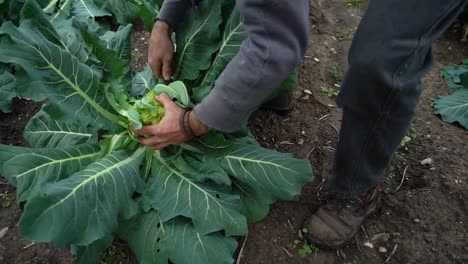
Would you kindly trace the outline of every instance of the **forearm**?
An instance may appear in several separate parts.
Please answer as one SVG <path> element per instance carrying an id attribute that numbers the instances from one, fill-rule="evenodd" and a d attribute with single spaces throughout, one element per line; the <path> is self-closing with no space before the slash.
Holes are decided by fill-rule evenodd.
<path id="1" fill-rule="evenodd" d="M 163 4 L 157 19 L 161 20 L 169 24 L 174 30 L 180 22 L 182 22 L 187 11 L 194 5 L 200 1 L 198 0 L 166 0 Z"/>
<path id="2" fill-rule="evenodd" d="M 242 0 L 238 2 L 238 7 L 244 19 L 243 24 L 247 34 L 247 39 L 243 42 L 239 53 L 228 65 L 216 82 L 213 90 L 201 103 L 195 107 L 195 112 L 200 121 L 209 127 L 226 132 L 233 132 L 239 129 L 249 114 L 253 111 L 287 78 L 289 74 L 300 62 L 305 54 L 307 48 L 308 24 L 308 0 L 282 1 L 271 1 L 263 5 L 254 4 L 247 0 Z"/>

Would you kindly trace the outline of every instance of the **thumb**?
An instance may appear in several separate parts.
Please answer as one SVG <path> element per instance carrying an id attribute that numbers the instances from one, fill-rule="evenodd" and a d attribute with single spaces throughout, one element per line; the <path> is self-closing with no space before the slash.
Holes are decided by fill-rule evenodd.
<path id="1" fill-rule="evenodd" d="M 170 97 L 165 93 L 163 93 L 161 94 L 155 97 L 155 98 L 158 102 L 162 104 L 165 109 L 166 107 L 166 109 L 174 103 Z"/>

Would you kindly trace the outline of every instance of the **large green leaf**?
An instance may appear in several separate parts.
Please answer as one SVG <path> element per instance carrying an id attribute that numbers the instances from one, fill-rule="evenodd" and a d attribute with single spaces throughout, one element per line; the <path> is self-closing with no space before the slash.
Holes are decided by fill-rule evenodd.
<path id="1" fill-rule="evenodd" d="M 78 59 L 83 63 L 88 63 L 89 59 L 97 63 L 97 59 L 95 59 L 93 54 L 89 52 L 88 46 L 86 44 L 82 36 L 81 35 L 80 30 L 76 28 L 75 23 L 76 23 L 74 18 L 66 20 L 61 20 L 53 22 L 64 48 L 72 55 Z"/>
<path id="2" fill-rule="evenodd" d="M 289 154 L 285 154 L 262 148 L 258 146 L 240 143 L 234 145 L 232 151 L 226 155 L 218 158 L 222 167 L 227 170 L 229 175 L 250 186 L 266 200 L 274 201 L 278 199 L 286 200 L 290 200 L 301 193 L 302 186 L 313 179 L 313 175 L 309 161 L 295 159 Z"/>
<path id="3" fill-rule="evenodd" d="M 112 50 L 116 52 L 116 58 L 124 63 L 123 72 L 120 77 L 116 75 L 120 73 L 114 73 L 114 79 L 121 77 L 124 81 L 125 91 L 129 91 L 131 84 L 131 39 L 132 25 L 130 24 L 124 27 L 120 27 L 116 32 L 110 31 L 106 34 L 107 48 Z"/>
<path id="4" fill-rule="evenodd" d="M 468 65 L 464 64 L 465 65 L 453 66 L 445 66 L 441 71 L 441 75 L 444 79 L 449 87 L 456 89 L 464 88 L 468 88 Z"/>
<path id="5" fill-rule="evenodd" d="M 80 246 L 72 245 L 71 249 L 72 253 L 76 255 L 77 259 L 74 262 L 74 264 L 89 264 L 98 263 L 99 259 L 101 255 L 105 250 L 107 248 L 112 245 L 113 237 L 110 235 L 95 241 L 89 245 L 85 246 Z"/>
<path id="6" fill-rule="evenodd" d="M 147 30 L 150 31 L 152 30 L 154 24 L 154 20 L 159 14 L 160 7 L 162 6 L 162 1 L 147 0 L 143 0 L 140 2 L 142 2 L 140 6 L 140 11 L 139 15 L 140 17 L 143 21 L 145 25 Z"/>
<path id="7" fill-rule="evenodd" d="M 218 1 L 208 0 L 201 2 L 197 8 L 192 8 L 186 16 L 184 21 L 179 27 L 177 31 L 176 38 L 177 49 L 176 56 L 176 65 L 174 79 L 182 81 L 190 80 L 194 80 L 198 78 L 200 71 L 208 69 L 212 61 L 211 56 L 219 47 L 220 33 L 219 26 L 222 22 L 221 11 L 221 3 Z"/>
<path id="8" fill-rule="evenodd" d="M 10 21 L 14 23 L 18 22 L 20 18 L 20 12 L 22 7 L 24 3 L 24 0 L 4 0 L 0 2 L 0 24 L 6 21 Z"/>
<path id="9" fill-rule="evenodd" d="M 190 221 L 181 218 L 177 218 L 167 222 L 162 222 L 158 213 L 152 210 L 136 218 L 121 225 L 119 229 L 119 235 L 129 242 L 131 248 L 133 249 L 141 264 L 151 264 L 168 263 L 168 258 L 172 263 L 185 264 L 213 264 L 234 263 L 232 256 L 236 248 L 237 243 L 234 239 L 225 237 L 218 233 L 214 233 L 206 235 L 198 232 Z"/>
<path id="10" fill-rule="evenodd" d="M 84 143 L 97 142 L 97 130 L 89 126 L 84 126 L 76 122 L 65 122 L 56 120 L 43 110 L 41 110 L 30 120 L 25 129 L 24 136 L 30 145 L 35 148 L 47 147 L 48 148 L 61 148 L 69 146 L 73 146 Z"/>
<path id="11" fill-rule="evenodd" d="M 15 77 L 11 74 L 9 72 L 5 72 L 1 74 L 0 75 L 0 111 L 3 112 L 11 112 L 13 107 L 12 102 L 12 98 L 16 97 L 15 84 Z"/>
<path id="12" fill-rule="evenodd" d="M 142 214 L 120 224 L 117 233 L 119 237 L 127 241 L 138 259 L 140 264 L 151 264 L 168 263 L 168 252 L 161 252 L 161 241 L 165 235 L 165 229 L 161 227 L 161 221 L 158 213 L 153 210 Z M 183 253 L 186 251 L 182 251 L 179 253 Z"/>
<path id="13" fill-rule="evenodd" d="M 131 92 L 130 90 L 131 95 L 140 98 L 147 94 L 148 92 L 154 88 L 157 83 L 157 81 L 154 77 L 153 73 L 150 66 L 148 64 L 143 71 L 137 73 L 133 78 Z"/>
<path id="14" fill-rule="evenodd" d="M 70 244 L 81 245 L 87 245 L 96 240 L 108 236 L 117 226 L 118 215 L 128 217 L 128 211 L 135 207 L 132 196 L 141 180 L 139 176 L 139 166 L 144 155 L 145 149 L 140 147 L 131 157 L 122 152 L 115 152 L 110 154 L 90 165 L 85 169 L 65 179 L 46 186 L 41 195 L 32 199 L 27 203 L 20 222 L 20 231 L 23 237 L 36 242 L 46 242 L 50 241 L 59 246 Z"/>
<path id="15" fill-rule="evenodd" d="M 199 159 L 193 156 L 188 153 L 183 153 L 178 157 L 177 157 L 173 163 L 176 168 L 190 177 L 194 180 L 198 182 L 213 181 L 220 185 L 231 186 L 231 181 L 226 171 L 221 168 L 218 163 L 214 163 L 210 160 L 205 157 L 207 156 L 200 155 Z"/>
<path id="16" fill-rule="evenodd" d="M 95 2 L 94 0 L 65 0 L 64 4 L 67 4 L 67 2 L 72 1 L 72 15 L 80 19 L 92 18 L 93 19 L 96 17 L 108 16 L 111 15 L 105 8 L 104 6 L 98 6 Z"/>
<path id="17" fill-rule="evenodd" d="M 112 123 L 118 123 L 119 119 L 113 112 L 100 88 L 101 71 L 95 67 L 91 67 L 82 63 L 68 51 L 56 43 L 60 38 L 51 24 L 43 23 L 38 26 L 37 21 L 43 21 L 44 19 L 24 20 L 18 28 L 10 23 L 4 23 L 0 29 L 0 34 L 7 34 L 10 38 L 4 39 L 0 49 L 0 61 L 17 64 L 23 67 L 24 72 L 17 72 L 18 87 L 22 87 L 16 92 L 36 100 L 42 100 L 48 97 L 59 106 L 60 106 L 65 114 L 62 119 L 77 120 L 86 124 L 93 122 L 106 127 L 113 127 Z M 26 10 L 36 9 L 37 17 L 41 17 L 41 11 L 34 1 L 28 1 L 25 5 Z M 46 37 L 55 37 L 51 43 L 41 32 L 48 32 Z M 13 49 L 17 52 L 9 52 Z"/>
<path id="18" fill-rule="evenodd" d="M 16 178 L 17 186 L 17 194 L 19 202 L 25 201 L 31 196 L 37 195 L 46 184 L 66 178 L 79 171 L 96 160 L 99 155 L 99 147 L 86 144 L 76 147 L 70 147 L 62 150 L 58 149 L 37 149 L 39 150 L 31 149 L 29 154 L 18 155 L 4 163 L 4 172 L 10 178 Z"/>
<path id="19" fill-rule="evenodd" d="M 119 27 L 116 32 L 110 31 L 103 37 L 107 42 L 107 47 L 112 50 L 114 50 L 117 54 L 117 58 L 127 63 L 131 63 L 131 34 L 133 26 L 131 24 L 124 27 Z"/>
<path id="20" fill-rule="evenodd" d="M 129 101 L 127 92 L 131 84 L 130 73 L 130 42 L 131 24 L 124 28 L 120 28 L 116 33 L 107 34 L 100 38 L 96 32 L 92 32 L 86 24 L 76 21 L 75 24 L 80 30 L 88 47 L 100 62 L 103 72 L 102 76 L 103 88 L 106 99 L 110 106 L 117 112 L 122 114 L 131 108 Z"/>
<path id="21" fill-rule="evenodd" d="M 140 8 L 135 2 L 127 0 L 107 0 L 106 5 L 108 10 L 113 13 L 116 19 L 119 24 L 126 25 L 130 23 L 132 23 L 138 18 L 140 10 Z"/>
<path id="22" fill-rule="evenodd" d="M 237 8 L 233 8 L 231 13 L 226 24 L 222 34 L 223 34 L 219 50 L 216 55 L 212 61 L 212 64 L 208 71 L 204 74 L 202 79 L 199 81 L 198 86 L 204 87 L 208 87 L 213 88 L 214 82 L 225 68 L 230 61 L 236 56 L 240 49 L 241 42 L 246 38 L 246 34 L 243 28 L 240 14 Z"/>
<path id="23" fill-rule="evenodd" d="M 11 177 L 11 178 L 6 175 L 4 168 L 4 164 L 9 160 L 13 158 L 18 155 L 29 153 L 30 153 L 31 149 L 24 147 L 12 146 L 0 144 L 0 175 L 4 176 L 9 182 L 11 184 L 14 186 L 18 185 L 17 184 L 16 179 L 15 177 Z"/>
<path id="24" fill-rule="evenodd" d="M 241 212 L 246 216 L 248 223 L 253 223 L 261 220 L 267 216 L 270 208 L 270 204 L 274 202 L 266 197 L 263 197 L 261 193 L 256 192 L 254 189 L 249 186 L 238 181 L 233 181 L 233 192 L 241 196 Z"/>
<path id="25" fill-rule="evenodd" d="M 436 99 L 434 103 L 434 110 L 435 114 L 440 114 L 442 118 L 445 122 L 452 123 L 457 122 L 461 124 L 466 129 L 468 129 L 468 88 L 464 88 L 454 92 L 450 95 L 446 96 L 441 96 Z"/>
<path id="26" fill-rule="evenodd" d="M 205 234 L 225 229 L 227 235 L 244 235 L 247 231 L 247 226 L 245 217 L 240 212 L 240 201 L 239 196 L 233 195 L 222 188 L 210 183 L 197 182 L 185 173 L 178 170 L 172 165 L 160 157 L 156 157 L 152 164 L 152 173 L 149 179 L 150 183 L 143 195 L 143 202 L 146 209 L 153 208 L 159 211 L 162 221 L 166 221 L 178 216 L 184 216 L 192 219 L 198 232 Z"/>

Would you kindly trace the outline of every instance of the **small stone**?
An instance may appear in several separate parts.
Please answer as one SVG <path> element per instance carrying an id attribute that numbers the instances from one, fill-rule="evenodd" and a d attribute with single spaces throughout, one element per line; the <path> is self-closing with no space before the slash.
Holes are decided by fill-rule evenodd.
<path id="1" fill-rule="evenodd" d="M 330 51 L 332 54 L 337 54 L 337 51 L 333 48 L 331 48 Z"/>
<path id="2" fill-rule="evenodd" d="M 435 167 L 432 167 L 428 170 L 433 171 L 437 170 L 436 169 Z"/>
<path id="3" fill-rule="evenodd" d="M 340 84 L 336 83 L 334 85 L 336 88 L 340 88 L 341 87 Z"/>
<path id="4" fill-rule="evenodd" d="M 314 61 L 318 63 L 319 61 L 320 63 L 320 59 L 319 59 L 315 57 L 314 56 Z"/>
<path id="5" fill-rule="evenodd" d="M 9 229 L 10 228 L 6 227 L 0 230 L 0 239 L 1 239 L 5 236 Z"/>
<path id="6" fill-rule="evenodd" d="M 304 139 L 301 138 L 298 142 L 299 145 L 303 145 L 304 143 Z"/>
<path id="7" fill-rule="evenodd" d="M 370 248 L 374 248 L 374 245 L 373 244 L 369 242 L 365 242 L 364 245 L 365 246 Z"/>
<path id="8" fill-rule="evenodd" d="M 305 131 L 301 131 L 301 134 L 304 135 L 307 133 Z"/>
<path id="9" fill-rule="evenodd" d="M 428 165 L 432 164 L 433 161 L 432 158 L 427 158 L 425 159 L 420 162 L 422 166 L 423 165 L 424 167 L 424 165 Z"/>
<path id="10" fill-rule="evenodd" d="M 310 90 L 306 89 L 303 91 L 305 94 L 312 95 L 312 92 Z"/>
<path id="11" fill-rule="evenodd" d="M 414 219 L 415 224 L 416 223 L 420 223 L 422 221 L 419 219 Z"/>
<path id="12" fill-rule="evenodd" d="M 388 250 L 384 247 L 380 247 L 379 250 L 379 252 L 384 253 L 388 252 L 386 251 Z"/>
<path id="13" fill-rule="evenodd" d="M 459 184 L 459 180 L 455 180 L 455 183 L 458 184 Z"/>
<path id="14" fill-rule="evenodd" d="M 143 37 L 140 39 L 143 41 L 146 39 Z"/>

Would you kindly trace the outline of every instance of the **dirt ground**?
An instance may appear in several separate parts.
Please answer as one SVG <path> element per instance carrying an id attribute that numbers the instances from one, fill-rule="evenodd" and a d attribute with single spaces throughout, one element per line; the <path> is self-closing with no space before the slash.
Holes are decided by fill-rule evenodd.
<path id="1" fill-rule="evenodd" d="M 347 66 L 347 53 L 353 33 L 365 9 L 365 4 L 355 7 L 347 5 L 344 0 L 315 0 L 312 5 L 310 21 L 310 44 L 308 54 L 300 68 L 300 76 L 298 86 L 295 92 L 296 104 L 293 112 L 284 118 L 267 112 L 259 111 L 252 116 L 250 127 L 263 146 L 281 151 L 293 153 L 297 158 L 309 158 L 315 171 L 316 180 L 305 187 L 297 202 L 277 202 L 266 219 L 250 226 L 250 232 L 244 244 L 240 243 L 240 264 L 273 263 L 448 263 L 468 263 L 468 164 L 468 132 L 459 126 L 444 123 L 432 113 L 431 100 L 434 96 L 449 94 L 450 90 L 439 76 L 440 68 L 448 64 L 457 64 L 464 58 L 468 58 L 468 45 L 459 42 L 460 32 L 454 27 L 441 39 L 434 44 L 437 64 L 424 80 L 425 89 L 418 108 L 410 135 L 413 139 L 400 149 L 389 169 L 383 185 L 384 191 L 380 208 L 365 222 L 355 239 L 339 250 L 318 250 L 303 257 L 297 253 L 303 245 L 298 234 L 303 222 L 323 203 L 326 192 L 326 180 L 331 175 L 334 150 L 340 126 L 341 114 L 334 101 L 334 96 L 329 97 L 321 88 L 326 87 L 337 90 Z M 16 263 L 20 264 L 39 263 L 71 263 L 72 256 L 64 249 L 60 250 L 44 244 L 32 244 L 19 238 L 17 224 L 21 212 L 14 200 L 14 189 L 5 183 L 5 179 L 0 178 L 0 229 L 9 228 L 5 236 L 0 239 L 0 263 Z M 10 114 L 0 114 L 0 144 L 24 145 L 22 131 L 29 118 L 39 107 L 38 103 L 16 100 L 15 112 Z M 134 36 L 134 67 L 142 70 L 146 61 L 146 47 L 149 35 L 142 27 L 137 27 Z M 117 245 L 116 250 L 108 253 L 105 263 L 137 263 L 124 246 Z M 426 158 L 432 158 L 432 164 L 424 166 L 419 163 Z"/>

